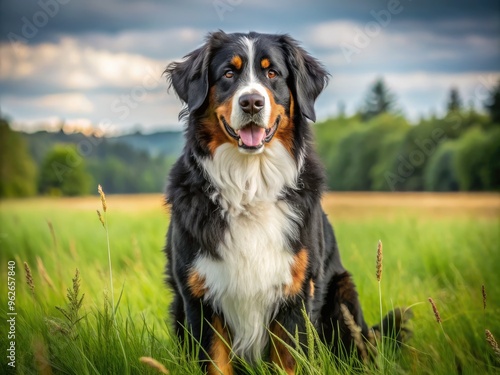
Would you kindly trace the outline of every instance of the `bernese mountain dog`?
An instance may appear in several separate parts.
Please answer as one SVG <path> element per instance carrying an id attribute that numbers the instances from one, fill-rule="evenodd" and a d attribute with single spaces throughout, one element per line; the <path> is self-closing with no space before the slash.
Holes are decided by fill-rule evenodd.
<path id="1" fill-rule="evenodd" d="M 327 84 L 328 74 L 324 67 L 288 35 L 226 33 L 219 31 L 208 35 L 204 45 L 185 56 L 183 61 L 170 63 L 165 72 L 174 90 L 185 105 L 179 116 L 186 119 L 186 143 L 182 154 L 171 170 L 165 198 L 172 214 L 165 249 L 167 257 L 167 280 L 173 292 L 171 313 L 177 335 L 182 342 L 188 334 L 200 346 L 199 355 L 201 366 L 210 374 L 232 374 L 237 372 L 237 357 L 253 363 L 261 359 L 274 363 L 289 374 L 295 373 L 296 364 L 290 348 L 296 345 L 306 345 L 306 319 L 310 321 L 325 342 L 336 352 L 356 345 L 341 310 L 347 308 L 366 341 L 373 331 L 366 325 L 351 275 L 343 267 L 333 230 L 321 206 L 321 197 L 325 187 L 325 175 L 312 144 L 310 121 L 316 121 L 314 102 Z"/>

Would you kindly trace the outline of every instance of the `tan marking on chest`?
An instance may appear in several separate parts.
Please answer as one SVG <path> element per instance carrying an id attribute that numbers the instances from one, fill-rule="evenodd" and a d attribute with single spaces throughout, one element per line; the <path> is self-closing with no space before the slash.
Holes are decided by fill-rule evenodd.
<path id="1" fill-rule="evenodd" d="M 308 265 L 308 253 L 306 249 L 301 249 L 294 257 L 293 262 L 291 267 L 292 283 L 288 285 L 286 285 L 284 291 L 286 295 L 290 296 L 294 296 L 298 294 L 302 289 L 306 276 L 307 269 Z"/>
<path id="2" fill-rule="evenodd" d="M 197 271 L 193 269 L 193 270 L 190 271 L 188 278 L 188 285 L 191 292 L 194 297 L 199 298 L 203 297 L 206 293 L 207 289 L 205 281 L 205 277 L 204 277 L 197 272 Z"/>

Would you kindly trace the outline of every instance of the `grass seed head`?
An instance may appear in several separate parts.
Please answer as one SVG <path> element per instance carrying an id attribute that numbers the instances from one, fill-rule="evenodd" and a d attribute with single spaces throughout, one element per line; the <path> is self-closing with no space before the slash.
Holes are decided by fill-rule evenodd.
<path id="1" fill-rule="evenodd" d="M 77 333 L 73 330 L 77 323 L 83 319 L 80 314 L 80 310 L 85 296 L 85 294 L 80 294 L 80 276 L 78 267 L 75 272 L 75 275 L 72 280 L 72 288 L 68 287 L 67 290 L 67 306 L 63 308 L 63 307 L 56 306 L 56 309 L 62 313 L 67 320 L 66 324 L 70 332 Z"/>
<path id="2" fill-rule="evenodd" d="M 165 367 L 165 366 L 158 361 L 151 357 L 140 357 L 139 359 L 141 363 L 143 363 L 150 367 L 155 369 L 159 372 L 163 374 L 169 374 L 169 372 Z"/>
<path id="3" fill-rule="evenodd" d="M 483 304 L 483 308 L 485 311 L 486 307 L 486 300 L 487 296 L 484 284 L 482 286 L 482 290 Z"/>
<path id="4" fill-rule="evenodd" d="M 104 228 L 105 228 L 105 222 L 103 217 L 100 211 L 98 210 L 96 210 L 99 220 Z"/>
<path id="5" fill-rule="evenodd" d="M 44 266 L 42 259 L 38 256 L 37 257 L 37 265 L 39 274 L 41 275 L 43 280 L 47 283 L 50 288 L 54 289 L 54 285 L 52 280 L 48 274 Z"/>
<path id="6" fill-rule="evenodd" d="M 57 249 L 57 239 L 56 237 L 54 228 L 52 222 L 49 220 L 47 220 L 47 224 L 49 228 L 49 232 L 50 231 L 53 243 L 55 249 Z"/>
<path id="7" fill-rule="evenodd" d="M 103 190 L 102 189 L 101 185 L 99 183 L 98 188 L 98 192 L 100 196 L 103 210 L 105 212 L 107 211 L 107 207 L 105 194 Z"/>
<path id="8" fill-rule="evenodd" d="M 34 291 L 35 287 L 32 275 L 31 270 L 27 262 L 24 262 L 24 267 L 26 275 L 26 281 L 30 289 L 33 296 L 34 296 Z"/>
<path id="9" fill-rule="evenodd" d="M 380 282 L 382 277 L 382 269 L 383 253 L 383 249 L 381 240 L 379 240 L 377 248 L 377 253 L 376 272 L 376 276 L 378 281 Z"/>
<path id="10" fill-rule="evenodd" d="M 107 318 L 109 315 L 109 309 L 110 305 L 109 294 L 107 289 L 104 289 L 103 293 L 104 301 L 104 313 Z"/>
<path id="11" fill-rule="evenodd" d="M 439 312 L 435 303 L 431 297 L 428 298 L 428 299 L 432 307 L 437 323 L 441 324 L 442 321 L 440 316 Z"/>
<path id="12" fill-rule="evenodd" d="M 361 329 L 356 323 L 352 315 L 344 303 L 340 305 L 341 310 L 344 320 L 344 322 L 348 328 L 351 333 L 351 336 L 355 344 L 359 351 L 362 361 L 366 362 L 368 358 L 367 350 L 361 335 Z"/>
<path id="13" fill-rule="evenodd" d="M 367 338 L 366 336 L 367 341 L 366 345 L 370 353 L 371 358 L 376 358 L 378 354 L 377 349 L 377 343 L 381 341 L 382 338 L 380 334 L 380 331 L 376 331 L 372 328 L 371 327 L 368 331 Z"/>
<path id="14" fill-rule="evenodd" d="M 45 321 L 48 327 L 51 334 L 59 333 L 67 337 L 70 333 L 69 329 L 66 327 L 59 321 L 53 319 L 45 318 Z"/>
<path id="15" fill-rule="evenodd" d="M 497 357 L 500 358 L 500 348 L 493 335 L 487 328 L 485 331 L 485 333 L 486 339 L 488 343 L 493 350 Z"/>
<path id="16" fill-rule="evenodd" d="M 73 291 L 75 295 L 77 295 L 79 294 L 80 280 L 79 270 L 80 269 L 76 268 L 75 273 L 75 275 L 73 279 L 72 278 L 73 286 Z"/>

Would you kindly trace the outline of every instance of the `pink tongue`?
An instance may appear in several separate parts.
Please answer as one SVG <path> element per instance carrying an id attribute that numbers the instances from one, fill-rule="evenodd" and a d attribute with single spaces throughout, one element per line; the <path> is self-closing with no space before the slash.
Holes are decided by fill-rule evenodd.
<path id="1" fill-rule="evenodd" d="M 256 125 L 252 124 L 253 125 L 246 126 L 240 130 L 239 135 L 243 143 L 248 147 L 255 147 L 261 144 L 265 137 L 265 129 Z"/>

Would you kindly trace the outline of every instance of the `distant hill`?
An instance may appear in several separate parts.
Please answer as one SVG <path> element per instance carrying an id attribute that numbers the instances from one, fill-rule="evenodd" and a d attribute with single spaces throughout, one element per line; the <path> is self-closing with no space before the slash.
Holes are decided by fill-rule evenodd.
<path id="1" fill-rule="evenodd" d="M 108 138 L 109 143 L 123 143 L 131 145 L 134 149 L 147 151 L 152 156 L 156 156 L 161 154 L 167 156 L 178 156 L 181 152 L 184 145 L 184 141 L 183 132 L 179 131 L 174 132 L 170 131 L 168 132 L 161 132 L 149 134 L 134 133 L 117 137 Z"/>
<path id="2" fill-rule="evenodd" d="M 184 145 L 183 133 L 179 131 L 160 132 L 151 134 L 145 134 L 137 133 L 113 137 L 108 137 L 98 138 L 94 136 L 87 136 L 81 133 L 73 133 L 67 134 L 61 131 L 55 132 L 40 131 L 33 133 L 21 133 L 27 142 L 31 154 L 38 164 L 55 144 L 63 143 L 76 144 L 81 152 L 82 156 L 89 157 L 99 157 L 98 153 L 102 152 L 103 144 L 116 145 L 120 144 L 128 146 L 137 151 L 146 152 L 150 157 L 164 156 L 170 159 L 177 157 L 180 153 Z"/>
<path id="3" fill-rule="evenodd" d="M 56 145 L 65 144 L 75 145 L 78 156 L 81 160 L 66 160 L 66 165 L 70 170 L 74 163 L 78 164 L 83 161 L 86 170 L 91 177 L 90 186 L 102 185 L 108 193 L 118 193 L 122 194 L 163 192 L 166 181 L 166 177 L 172 165 L 180 154 L 184 145 L 183 133 L 179 131 L 175 132 L 162 132 L 146 135 L 138 133 L 113 137 L 100 137 L 90 136 L 80 133 L 72 133 L 39 131 L 35 133 L 20 133 L 25 140 L 29 151 L 35 162 L 38 170 L 42 169 L 47 156 L 53 151 Z"/>

